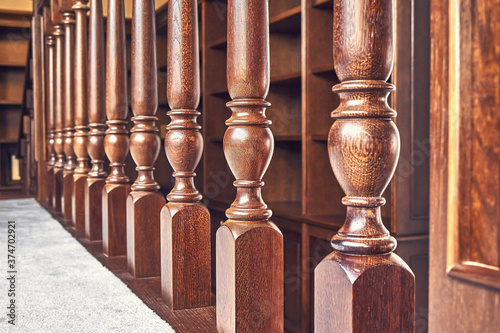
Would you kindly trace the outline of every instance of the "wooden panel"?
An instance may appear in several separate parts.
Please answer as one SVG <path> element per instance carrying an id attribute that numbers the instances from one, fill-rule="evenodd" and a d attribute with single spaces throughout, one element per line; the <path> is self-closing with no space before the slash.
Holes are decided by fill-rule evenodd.
<path id="1" fill-rule="evenodd" d="M 498 46 L 500 36 L 496 33 L 500 28 L 500 0 L 454 1 L 433 0 L 431 22 L 431 143 L 433 148 L 431 152 L 430 261 L 429 332 L 494 332 L 500 325 L 500 298 L 498 266 L 499 242 L 498 204 L 499 198 L 499 162 L 500 114 L 498 110 L 500 95 L 500 56 Z"/>
<path id="2" fill-rule="evenodd" d="M 21 108 L 17 106 L 0 105 L 0 122 L 1 126 L 0 135 L 0 139 L 4 139 L 17 140 L 19 132 L 19 127 L 21 119 Z"/>
<path id="3" fill-rule="evenodd" d="M 17 32 L 11 30 L 1 29 L 0 32 L 0 66 L 25 66 L 29 43 L 29 36 L 23 33 Z M 2 72 L 6 69 L 5 68 L 1 68 Z"/>
<path id="4" fill-rule="evenodd" d="M 2 74 L 0 77 L 0 102 L 6 102 L 10 103 L 21 104 L 24 85 L 24 79 L 25 77 L 24 68 L 2 68 Z"/>

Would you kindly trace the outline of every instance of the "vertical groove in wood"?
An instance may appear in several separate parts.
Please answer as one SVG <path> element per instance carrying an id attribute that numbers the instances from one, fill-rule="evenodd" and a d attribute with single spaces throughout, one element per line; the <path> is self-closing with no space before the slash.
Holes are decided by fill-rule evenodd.
<path id="1" fill-rule="evenodd" d="M 54 25 L 55 47 L 55 68 L 54 91 L 55 98 L 54 102 L 55 116 L 55 141 L 54 145 L 57 158 L 54 167 L 54 210 L 59 214 L 62 210 L 62 174 L 65 162 L 64 146 L 64 89 L 63 85 L 64 81 L 64 33 L 60 24 Z"/>
<path id="2" fill-rule="evenodd" d="M 74 135 L 74 149 L 77 156 L 78 165 L 74 171 L 77 174 L 87 174 L 89 171 L 89 160 L 87 148 L 88 125 L 87 104 L 87 71 L 88 67 L 87 56 L 87 12 L 89 8 L 87 5 L 88 0 L 76 0 L 72 8 L 75 12 L 76 17 L 75 38 L 75 65 L 74 69 L 75 81 L 75 128 L 76 132 Z"/>
<path id="3" fill-rule="evenodd" d="M 228 90 L 232 101 L 226 104 L 232 111 L 232 116 L 225 122 L 228 127 L 224 136 L 224 153 L 230 168 L 237 180 L 233 183 L 237 189 L 236 198 L 226 213 L 228 220 L 218 229 L 216 237 L 217 303 L 217 327 L 220 332 L 254 331 L 259 332 L 283 332 L 283 242 L 281 232 L 269 219 L 272 213 L 262 199 L 261 189 L 264 184 L 262 179 L 269 165 L 274 149 L 274 139 L 269 126 L 272 122 L 265 116 L 265 109 L 271 105 L 265 99 L 269 89 L 269 33 L 268 2 L 255 0 L 230 0 L 228 9 L 227 50 L 227 72 Z"/>
<path id="4" fill-rule="evenodd" d="M 160 187 L 153 177 L 154 164 L 158 156 L 160 148 L 160 140 L 155 122 L 159 119 L 155 116 L 158 104 L 157 79 L 156 45 L 155 10 L 153 0 L 134 0 L 132 17 L 131 102 L 134 126 L 131 131 L 130 142 L 130 152 L 137 166 L 137 177 L 131 188 L 131 192 L 127 200 L 127 255 L 129 272 L 136 277 L 156 276 L 160 275 L 160 212 L 165 203 L 165 199 L 158 191 Z"/>
<path id="5" fill-rule="evenodd" d="M 54 93 L 55 67 L 55 43 L 53 35 L 47 35 L 46 38 L 47 52 L 46 69 L 46 108 L 47 144 L 48 155 L 47 168 L 48 179 L 47 180 L 47 199 L 46 203 L 51 207 L 53 204 L 53 169 L 56 161 L 55 142 L 55 128 L 54 115 L 55 111 L 54 107 L 55 103 Z"/>
<path id="6" fill-rule="evenodd" d="M 103 193 L 102 221 L 103 225 L 103 252 L 109 256 L 121 255 L 126 254 L 126 202 L 130 189 L 129 180 L 124 171 L 126 158 L 129 152 L 129 139 L 126 127 L 128 110 L 127 99 L 127 83 L 125 17 L 123 0 L 110 0 L 108 10 L 107 32 L 106 111 L 108 128 L 104 140 L 104 148 L 110 163 L 111 170 L 109 175 L 106 179 L 106 183 Z"/>
<path id="7" fill-rule="evenodd" d="M 207 208 L 201 202 L 202 196 L 194 185 L 195 169 L 199 162 L 203 151 L 203 139 L 196 119 L 200 114 L 197 110 L 200 98 L 200 85 L 199 62 L 197 0 L 170 0 L 168 10 L 167 100 L 171 109 L 167 114 L 171 119 L 165 139 L 165 151 L 168 159 L 174 170 L 175 185 L 167 197 L 168 203 L 161 211 L 161 277 L 162 295 L 169 307 L 175 309 L 183 309 L 210 305 L 211 297 L 210 228 L 210 216 Z M 189 274 L 195 270 L 198 274 Z"/>
<path id="8" fill-rule="evenodd" d="M 384 226 L 381 219 L 381 206 L 386 204 L 382 194 L 394 173 L 399 155 L 400 141 L 397 128 L 392 120 L 397 114 L 387 103 L 388 95 L 395 89 L 394 85 L 386 82 L 392 71 L 394 48 L 393 30 L 394 0 L 355 0 L 334 2 L 333 41 L 334 69 L 341 83 L 334 86 L 333 90 L 340 97 L 340 105 L 331 114 L 334 121 L 328 136 L 328 152 L 333 171 L 346 195 L 341 202 L 348 207 L 345 223 L 332 239 L 331 244 L 335 251 L 321 261 L 315 270 L 315 332 L 331 332 L 332 326 L 341 331 L 364 332 L 414 332 L 414 277 L 409 267 L 396 255 L 392 253 L 396 246 L 396 241 Z M 387 293 L 391 295 L 390 299 L 386 298 Z"/>
<path id="9" fill-rule="evenodd" d="M 92 168 L 88 175 L 91 178 L 105 178 L 107 175 L 104 169 L 104 162 L 105 154 L 103 144 L 106 126 L 105 123 L 106 118 L 105 111 L 105 69 L 104 46 L 104 29 L 102 4 L 102 0 L 94 0 L 90 12 L 89 37 L 89 59 L 88 106 L 88 124 L 90 131 L 88 135 L 88 152 L 92 160 Z"/>
<path id="10" fill-rule="evenodd" d="M 63 219 L 67 221 L 72 220 L 72 201 L 73 179 L 73 172 L 76 166 L 76 162 L 73 149 L 74 121 L 74 22 L 74 13 L 68 11 L 63 14 L 63 20 L 65 31 L 65 50 L 64 73 L 64 130 L 65 134 L 64 149 L 66 160 L 63 175 Z"/>

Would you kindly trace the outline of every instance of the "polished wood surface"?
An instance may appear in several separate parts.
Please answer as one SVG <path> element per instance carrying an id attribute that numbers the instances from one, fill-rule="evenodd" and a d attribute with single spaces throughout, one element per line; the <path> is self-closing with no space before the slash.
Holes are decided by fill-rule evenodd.
<path id="1" fill-rule="evenodd" d="M 381 219 L 381 206 L 386 203 L 382 195 L 394 172 L 399 155 L 399 133 L 392 120 L 397 114 L 387 105 L 387 96 L 395 89 L 393 85 L 386 82 L 392 72 L 394 45 L 394 1 L 381 1 L 355 0 L 348 2 L 334 2 L 333 39 L 334 69 L 341 83 L 332 87 L 340 99 L 339 107 L 330 114 L 334 120 L 328 136 L 328 152 L 333 171 L 346 196 L 341 201 L 347 208 L 347 215 L 344 224 L 332 239 L 331 244 L 335 251 L 322 260 L 315 270 L 315 315 L 314 320 L 315 332 L 331 332 L 333 328 L 343 332 L 414 332 L 414 275 L 404 261 L 391 252 L 396 248 L 396 241 L 384 226 Z M 383 296 L 390 294 L 390 299 Z"/>
<path id="2" fill-rule="evenodd" d="M 216 299 L 217 327 L 219 332 L 283 332 L 283 237 L 276 225 L 268 220 L 273 214 L 262 199 L 261 189 L 264 184 L 262 179 L 270 163 L 274 148 L 274 139 L 269 126 L 271 122 L 266 118 L 265 111 L 271 104 L 265 100 L 268 93 L 270 81 L 269 64 L 269 24 L 268 3 L 264 1 L 254 1 L 230 0 L 228 8 L 227 48 L 227 82 L 229 95 L 233 100 L 226 105 L 232 110 L 232 116 L 225 122 L 228 127 L 224 136 L 224 153 L 230 168 L 237 180 L 233 183 L 237 189 L 236 198 L 226 213 L 228 220 L 218 229 L 216 237 L 216 274 L 217 278 Z"/>
<path id="3" fill-rule="evenodd" d="M 74 171 L 74 185 L 72 203 L 73 222 L 76 229 L 80 229 L 85 227 L 85 200 L 84 193 L 86 185 L 87 174 L 90 170 L 89 165 L 89 157 L 87 148 L 88 140 L 88 120 L 87 97 L 87 71 L 88 67 L 87 56 L 87 22 L 88 0 L 76 0 L 72 8 L 74 10 L 76 18 L 75 29 L 75 65 L 74 69 L 75 81 L 75 132 L 73 141 L 74 151 L 77 157 L 78 164 Z"/>
<path id="4" fill-rule="evenodd" d="M 107 174 L 104 169 L 105 157 L 104 145 L 103 145 L 106 127 L 105 122 L 106 118 L 105 105 L 106 92 L 105 83 L 105 64 L 104 31 L 102 0 L 94 0 L 90 10 L 89 37 L 89 59 L 88 102 L 88 114 L 89 128 L 87 149 L 92 161 L 92 167 L 88 175 L 84 193 L 85 199 L 85 234 L 87 238 L 92 241 L 102 239 L 102 192 L 105 185 L 105 181 Z"/>
<path id="5" fill-rule="evenodd" d="M 108 127 L 104 141 L 104 148 L 110 163 L 111 171 L 107 179 L 102 195 L 103 210 L 102 214 L 103 238 L 103 252 L 109 256 L 125 255 L 127 251 L 126 236 L 126 201 L 130 191 L 129 179 L 125 173 L 125 160 L 129 152 L 129 141 L 127 128 L 127 74 L 126 51 L 125 21 L 124 6 L 123 0 L 110 0 L 108 9 L 107 32 L 106 108 L 107 122 Z"/>
<path id="6" fill-rule="evenodd" d="M 64 34 L 61 23 L 54 26 L 55 46 L 54 91 L 54 118 L 55 124 L 54 137 L 54 146 L 57 159 L 54 164 L 53 189 L 53 207 L 55 212 L 62 213 L 63 175 L 63 169 L 65 164 L 64 145 L 64 89 L 63 85 L 64 81 Z"/>
<path id="7" fill-rule="evenodd" d="M 171 110 L 167 113 L 171 119 L 165 139 L 165 151 L 168 159 L 174 170 L 175 185 L 167 196 L 168 204 L 161 210 L 161 270 L 162 296 L 172 310 L 207 306 L 211 303 L 210 216 L 207 208 L 201 202 L 202 196 L 194 185 L 195 169 L 201 158 L 203 147 L 203 139 L 196 119 L 200 113 L 196 110 L 200 99 L 200 90 L 197 0 L 171 0 L 168 9 L 168 20 L 167 99 Z"/>
<path id="8" fill-rule="evenodd" d="M 130 142 L 130 152 L 137 166 L 137 177 L 131 188 L 131 192 L 127 199 L 127 255 L 129 272 L 136 277 L 160 276 L 160 212 L 165 203 L 165 199 L 158 191 L 160 187 L 153 177 L 154 165 L 160 150 L 160 139 L 158 135 L 158 129 L 155 124 L 157 117 L 155 116 L 158 106 L 155 17 L 153 0 L 133 0 L 132 34 L 131 85 L 131 102 L 134 126 L 131 131 Z"/>
<path id="9" fill-rule="evenodd" d="M 500 1 L 432 1 L 431 32 L 432 39 L 431 68 L 431 119 L 430 236 L 429 332 L 495 332 L 500 324 L 500 250 L 500 226 L 498 222 L 500 193 L 500 115 L 498 108 L 500 97 L 500 53 L 497 46 L 500 41 L 500 37 L 496 32 L 500 27 Z"/>
<path id="10" fill-rule="evenodd" d="M 76 166 L 76 162 L 73 149 L 74 121 L 74 45 L 74 27 L 75 21 L 73 12 L 68 11 L 63 14 L 64 19 L 65 35 L 64 84 L 64 129 L 65 133 L 64 150 L 66 158 L 63 174 L 63 218 L 67 221 L 72 221 L 72 203 L 73 181 L 73 172 Z M 69 7 L 66 0 L 65 4 Z"/>

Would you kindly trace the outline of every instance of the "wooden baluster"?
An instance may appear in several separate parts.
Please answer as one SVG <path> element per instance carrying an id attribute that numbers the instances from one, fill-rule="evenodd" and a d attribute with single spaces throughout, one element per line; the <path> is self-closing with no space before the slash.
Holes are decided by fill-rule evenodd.
<path id="1" fill-rule="evenodd" d="M 87 22 L 88 0 L 75 0 L 72 9 L 74 10 L 76 18 L 75 37 L 75 66 L 74 70 L 75 80 L 75 106 L 75 132 L 73 141 L 73 145 L 77 158 L 78 164 L 74 171 L 74 183 L 72 205 L 73 220 L 75 228 L 80 229 L 84 228 L 85 224 L 85 205 L 84 190 L 86 186 L 87 175 L 90 170 L 89 165 L 89 158 L 87 149 L 88 129 L 87 104 L 87 71 L 88 67 L 87 58 Z"/>
<path id="2" fill-rule="evenodd" d="M 123 0 L 109 0 L 107 27 L 107 44 L 106 109 L 108 129 L 106 133 L 104 144 L 105 151 L 110 161 L 111 171 L 107 179 L 103 194 L 103 208 L 102 212 L 103 222 L 103 253 L 109 256 L 125 255 L 127 251 L 126 232 L 126 201 L 130 191 L 129 180 L 124 171 L 126 157 L 129 151 L 129 141 L 127 127 L 127 73 L 125 48 L 126 44 L 125 29 L 125 17 Z"/>
<path id="3" fill-rule="evenodd" d="M 65 40 L 65 61 L 64 66 L 65 70 L 64 85 L 64 129 L 65 133 L 64 150 L 66 158 L 66 162 L 63 173 L 63 219 L 66 221 L 72 221 L 72 203 L 73 181 L 73 172 L 76 166 L 76 162 L 73 149 L 74 121 L 74 22 L 74 14 L 71 10 L 72 0 L 66 0 L 61 2 L 61 8 L 64 12 Z"/>
<path id="4" fill-rule="evenodd" d="M 64 98 L 64 88 L 63 83 L 64 69 L 63 65 L 64 59 L 64 33 L 60 24 L 56 24 L 54 27 L 55 45 L 55 77 L 54 82 L 55 108 L 55 137 L 54 146 L 57 157 L 54 167 L 53 186 L 53 207 L 55 213 L 62 213 L 62 201 L 63 171 L 65 163 L 64 146 Z M 58 22 L 54 19 L 53 17 L 53 22 Z"/>
<path id="5" fill-rule="evenodd" d="M 160 276 L 160 212 L 165 203 L 165 199 L 158 191 L 160 187 L 153 177 L 154 164 L 158 156 L 160 148 L 160 141 L 155 124 L 158 101 L 157 84 L 156 49 L 155 9 L 153 0 L 133 0 L 132 36 L 131 82 L 132 86 L 131 101 L 134 125 L 130 139 L 130 152 L 137 166 L 138 176 L 131 188 L 131 192 L 127 200 L 127 255 L 129 272 L 135 277 Z"/>
<path id="6" fill-rule="evenodd" d="M 49 156 L 47 163 L 47 190 L 46 203 L 49 207 L 53 207 L 54 197 L 53 193 L 54 173 L 54 166 L 56 161 L 55 146 L 54 148 L 55 140 L 55 94 L 54 88 L 55 80 L 55 43 L 54 36 L 48 34 L 46 37 L 47 52 L 46 69 L 46 110 L 47 142 L 47 148 Z M 44 14 L 44 19 L 47 21 L 48 16 Z M 49 24 L 47 24 L 45 30 L 48 31 Z"/>
<path id="7" fill-rule="evenodd" d="M 265 99 L 269 89 L 269 47 L 268 2 L 256 0 L 229 0 L 228 17 L 228 39 L 227 76 L 229 93 L 232 99 L 227 105 L 232 111 L 232 116 L 226 122 L 228 128 L 224 137 L 224 152 L 229 165 L 236 179 L 234 183 L 237 189 L 236 199 L 226 213 L 228 219 L 218 230 L 216 236 L 216 256 L 217 286 L 216 305 L 217 325 L 219 332 L 283 332 L 283 241 L 281 233 L 274 223 L 268 221 L 272 214 L 261 198 L 262 179 L 272 157 L 274 146 L 274 139 L 269 126 L 271 122 L 265 117 L 265 109 L 271 105 Z"/>
<path id="8" fill-rule="evenodd" d="M 88 99 L 88 108 L 89 126 L 90 130 L 88 140 L 88 152 L 92 160 L 92 169 L 88 174 L 87 183 L 85 187 L 85 234 L 87 239 L 91 241 L 102 239 L 102 193 L 107 175 L 104 169 L 105 152 L 103 143 L 106 129 L 105 120 L 105 69 L 104 46 L 104 32 L 102 6 L 102 0 L 94 0 L 92 4 L 90 12 L 89 53 L 89 76 Z"/>
<path id="9" fill-rule="evenodd" d="M 200 98 L 200 88 L 197 7 L 197 0 L 170 0 L 168 11 L 168 43 L 167 98 L 171 110 L 167 113 L 171 118 L 171 122 L 167 127 L 168 132 L 165 138 L 165 151 L 168 159 L 174 170 L 175 186 L 167 197 L 168 203 L 161 211 L 161 266 L 162 296 L 170 308 L 183 309 L 210 305 L 211 295 L 210 230 L 210 216 L 206 207 L 199 201 L 203 198 L 194 185 L 195 169 L 201 158 L 203 147 L 203 139 L 196 118 L 200 114 L 197 110 Z"/>
<path id="10" fill-rule="evenodd" d="M 414 332 L 414 277 L 409 267 L 396 255 L 392 253 L 396 246 L 396 241 L 382 224 L 380 207 L 386 202 L 382 195 L 394 172 L 399 154 L 399 134 L 393 120 L 397 113 L 387 105 L 388 95 L 395 89 L 393 85 L 386 82 L 392 70 L 394 45 L 393 36 L 393 0 L 352 0 L 334 2 L 334 63 L 336 72 L 341 83 L 332 88 L 340 96 L 340 106 L 331 114 L 335 120 L 329 133 L 328 148 L 332 168 L 346 195 L 341 201 L 347 206 L 347 216 L 344 224 L 333 238 L 331 244 L 335 251 L 326 257 L 315 269 L 315 332 L 410 332 Z"/>

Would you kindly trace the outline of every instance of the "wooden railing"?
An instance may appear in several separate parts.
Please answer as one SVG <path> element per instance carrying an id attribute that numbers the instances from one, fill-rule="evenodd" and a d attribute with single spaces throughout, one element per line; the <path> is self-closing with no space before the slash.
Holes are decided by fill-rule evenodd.
<path id="1" fill-rule="evenodd" d="M 194 182 L 204 143 L 197 120 L 200 89 L 197 0 L 170 0 L 168 8 L 167 96 L 170 120 L 165 138 L 165 152 L 174 172 L 175 184 L 165 200 L 153 175 L 161 144 L 156 124 L 158 103 L 155 10 L 153 0 L 134 0 L 131 42 L 131 103 L 134 126 L 130 132 L 130 153 L 136 165 L 137 177 L 131 186 L 125 172 L 125 161 L 129 153 L 125 17 L 123 0 L 110 0 L 107 21 L 107 57 L 104 53 L 104 27 L 101 0 L 92 1 L 87 29 L 88 0 L 53 0 L 44 12 L 46 48 L 45 80 L 47 161 L 46 197 L 41 202 L 75 230 L 84 230 L 86 242 L 102 241 L 102 251 L 107 258 L 126 258 L 130 280 L 156 276 L 161 280 L 158 296 L 171 311 L 201 307 L 212 308 L 210 215 Z M 387 99 L 394 86 L 386 82 L 391 74 L 394 53 L 393 0 L 334 0 L 333 53 L 336 73 L 341 82 L 332 89 L 340 98 L 340 105 L 332 114 L 334 121 L 328 139 L 328 152 L 334 172 L 346 195 L 341 202 L 348 207 L 346 221 L 331 243 L 334 250 L 315 269 L 315 332 L 414 332 L 414 276 L 406 264 L 393 253 L 397 243 L 382 224 L 380 208 L 385 202 L 382 193 L 392 177 L 399 154 L 399 134 L 393 120 L 397 113 L 388 106 Z M 265 115 L 270 82 L 268 1 L 230 0 L 228 4 L 227 59 L 227 85 L 231 100 L 227 104 L 232 112 L 224 138 L 224 155 L 235 178 L 236 198 L 226 212 L 227 219 L 216 232 L 215 257 L 216 296 L 215 311 L 207 312 L 217 323 L 200 331 L 239 332 L 282 332 L 284 328 L 283 305 L 283 235 L 271 219 L 272 212 L 262 198 L 263 177 L 272 158 L 274 147 L 271 121 Z M 77 156 L 77 167 L 72 154 Z"/>

